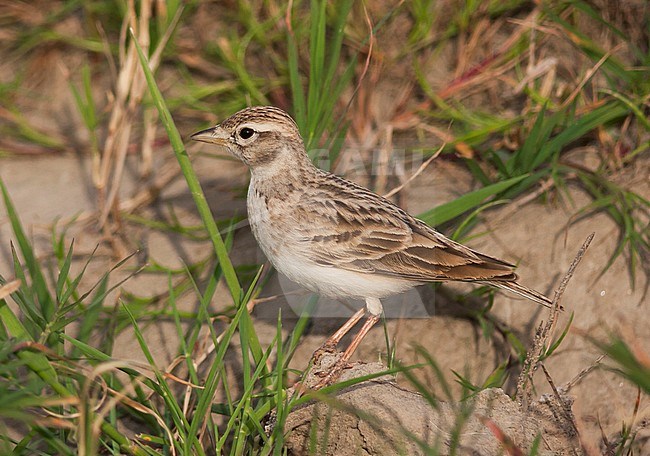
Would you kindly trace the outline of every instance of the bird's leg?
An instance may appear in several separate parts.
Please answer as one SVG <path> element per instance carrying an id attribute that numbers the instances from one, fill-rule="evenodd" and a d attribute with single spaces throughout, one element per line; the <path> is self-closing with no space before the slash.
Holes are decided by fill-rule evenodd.
<path id="1" fill-rule="evenodd" d="M 360 344 L 372 327 L 379 321 L 380 317 L 379 315 L 369 315 L 364 324 L 360 330 L 355 336 L 348 347 L 346 349 L 341 358 L 341 363 L 346 364 L 347 363 Z"/>
<path id="2" fill-rule="evenodd" d="M 336 347 L 344 336 L 359 322 L 366 312 L 366 308 L 363 308 L 358 311 L 348 320 L 314 352 L 312 359 L 315 360 L 322 356 L 323 353 L 332 352 Z"/>
<path id="3" fill-rule="evenodd" d="M 350 344 L 336 362 L 329 370 L 327 373 L 312 389 L 316 390 L 334 383 L 340 376 L 343 370 L 346 366 L 351 357 L 363 339 L 374 325 L 379 321 L 380 316 L 370 314 L 359 332 L 354 337 Z"/>
<path id="4" fill-rule="evenodd" d="M 326 353 L 331 353 L 335 351 L 336 347 L 344 336 L 356 325 L 367 312 L 365 307 L 359 310 L 354 314 L 331 336 L 317 349 L 314 352 L 310 361 L 310 365 L 315 365 L 322 356 Z M 303 379 L 294 385 L 295 390 L 302 394 L 304 393 Z"/>
<path id="5" fill-rule="evenodd" d="M 359 331 L 354 337 L 349 345 L 340 357 L 327 373 L 312 389 L 316 390 L 333 383 L 339 378 L 343 370 L 346 366 L 351 357 L 372 327 L 379 321 L 383 308 L 378 298 L 366 298 L 366 308 L 361 315 L 358 311 L 348 322 L 348 323 L 359 314 L 358 318 L 354 323 L 364 315 L 366 310 L 370 314 Z M 343 337 L 342 334 L 339 339 Z"/>

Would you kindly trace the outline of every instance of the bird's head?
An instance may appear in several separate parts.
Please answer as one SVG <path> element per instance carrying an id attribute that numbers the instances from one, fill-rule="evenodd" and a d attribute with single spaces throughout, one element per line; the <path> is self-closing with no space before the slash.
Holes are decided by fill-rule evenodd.
<path id="1" fill-rule="evenodd" d="M 293 119 L 285 112 L 278 108 L 267 106 L 257 106 L 243 109 L 214 127 L 203 130 L 193 134 L 190 139 L 202 142 L 216 144 L 227 148 L 229 152 L 250 167 L 252 171 L 265 168 L 276 168 L 281 164 L 295 163 L 306 158 L 305 148 L 297 126 Z"/>

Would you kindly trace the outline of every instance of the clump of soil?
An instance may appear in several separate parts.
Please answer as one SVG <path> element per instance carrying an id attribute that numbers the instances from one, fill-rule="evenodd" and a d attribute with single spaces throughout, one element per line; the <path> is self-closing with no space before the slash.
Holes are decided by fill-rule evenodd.
<path id="1" fill-rule="evenodd" d="M 534 445 L 539 445 L 537 455 L 582 454 L 572 418 L 569 401 L 565 398 L 545 396 L 527 406 L 515 402 L 499 388 L 487 389 L 462 402 L 431 402 L 420 394 L 399 387 L 391 376 L 382 376 L 370 381 L 366 381 L 343 390 L 332 400 L 309 403 L 291 413 L 286 422 L 285 429 L 288 433 L 286 445 L 290 455 L 314 454 L 347 455 L 425 454 L 425 448 L 436 448 L 440 454 L 485 455 L 528 453 Z M 380 363 L 355 363 L 340 379 L 345 380 L 382 372 L 387 369 Z M 328 354 L 323 357 L 305 380 L 307 384 L 317 381 L 336 355 Z"/>

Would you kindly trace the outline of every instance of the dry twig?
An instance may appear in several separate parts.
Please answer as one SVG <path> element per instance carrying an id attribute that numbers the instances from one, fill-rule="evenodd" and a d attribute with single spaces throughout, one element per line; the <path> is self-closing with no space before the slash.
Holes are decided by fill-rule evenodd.
<path id="1" fill-rule="evenodd" d="M 561 307 L 559 303 L 565 291 L 569 281 L 572 277 L 578 265 L 582 259 L 594 237 L 595 233 L 591 233 L 587 238 L 578 252 L 563 279 L 560 285 L 555 292 L 549 318 L 546 323 L 542 322 L 536 332 L 533 342 L 533 347 L 529 350 L 517 383 L 517 391 L 515 397 L 519 404 L 529 404 L 532 396 L 532 377 L 540 363 L 540 360 L 544 354 L 548 346 L 554 331 Z"/>

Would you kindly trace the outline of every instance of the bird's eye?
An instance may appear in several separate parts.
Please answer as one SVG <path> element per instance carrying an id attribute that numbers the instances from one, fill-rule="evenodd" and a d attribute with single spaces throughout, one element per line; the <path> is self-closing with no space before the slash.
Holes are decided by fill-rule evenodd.
<path id="1" fill-rule="evenodd" d="M 252 129 L 247 127 L 243 127 L 239 132 L 239 136 L 243 139 L 247 139 L 251 138 L 254 134 L 256 132 Z"/>

